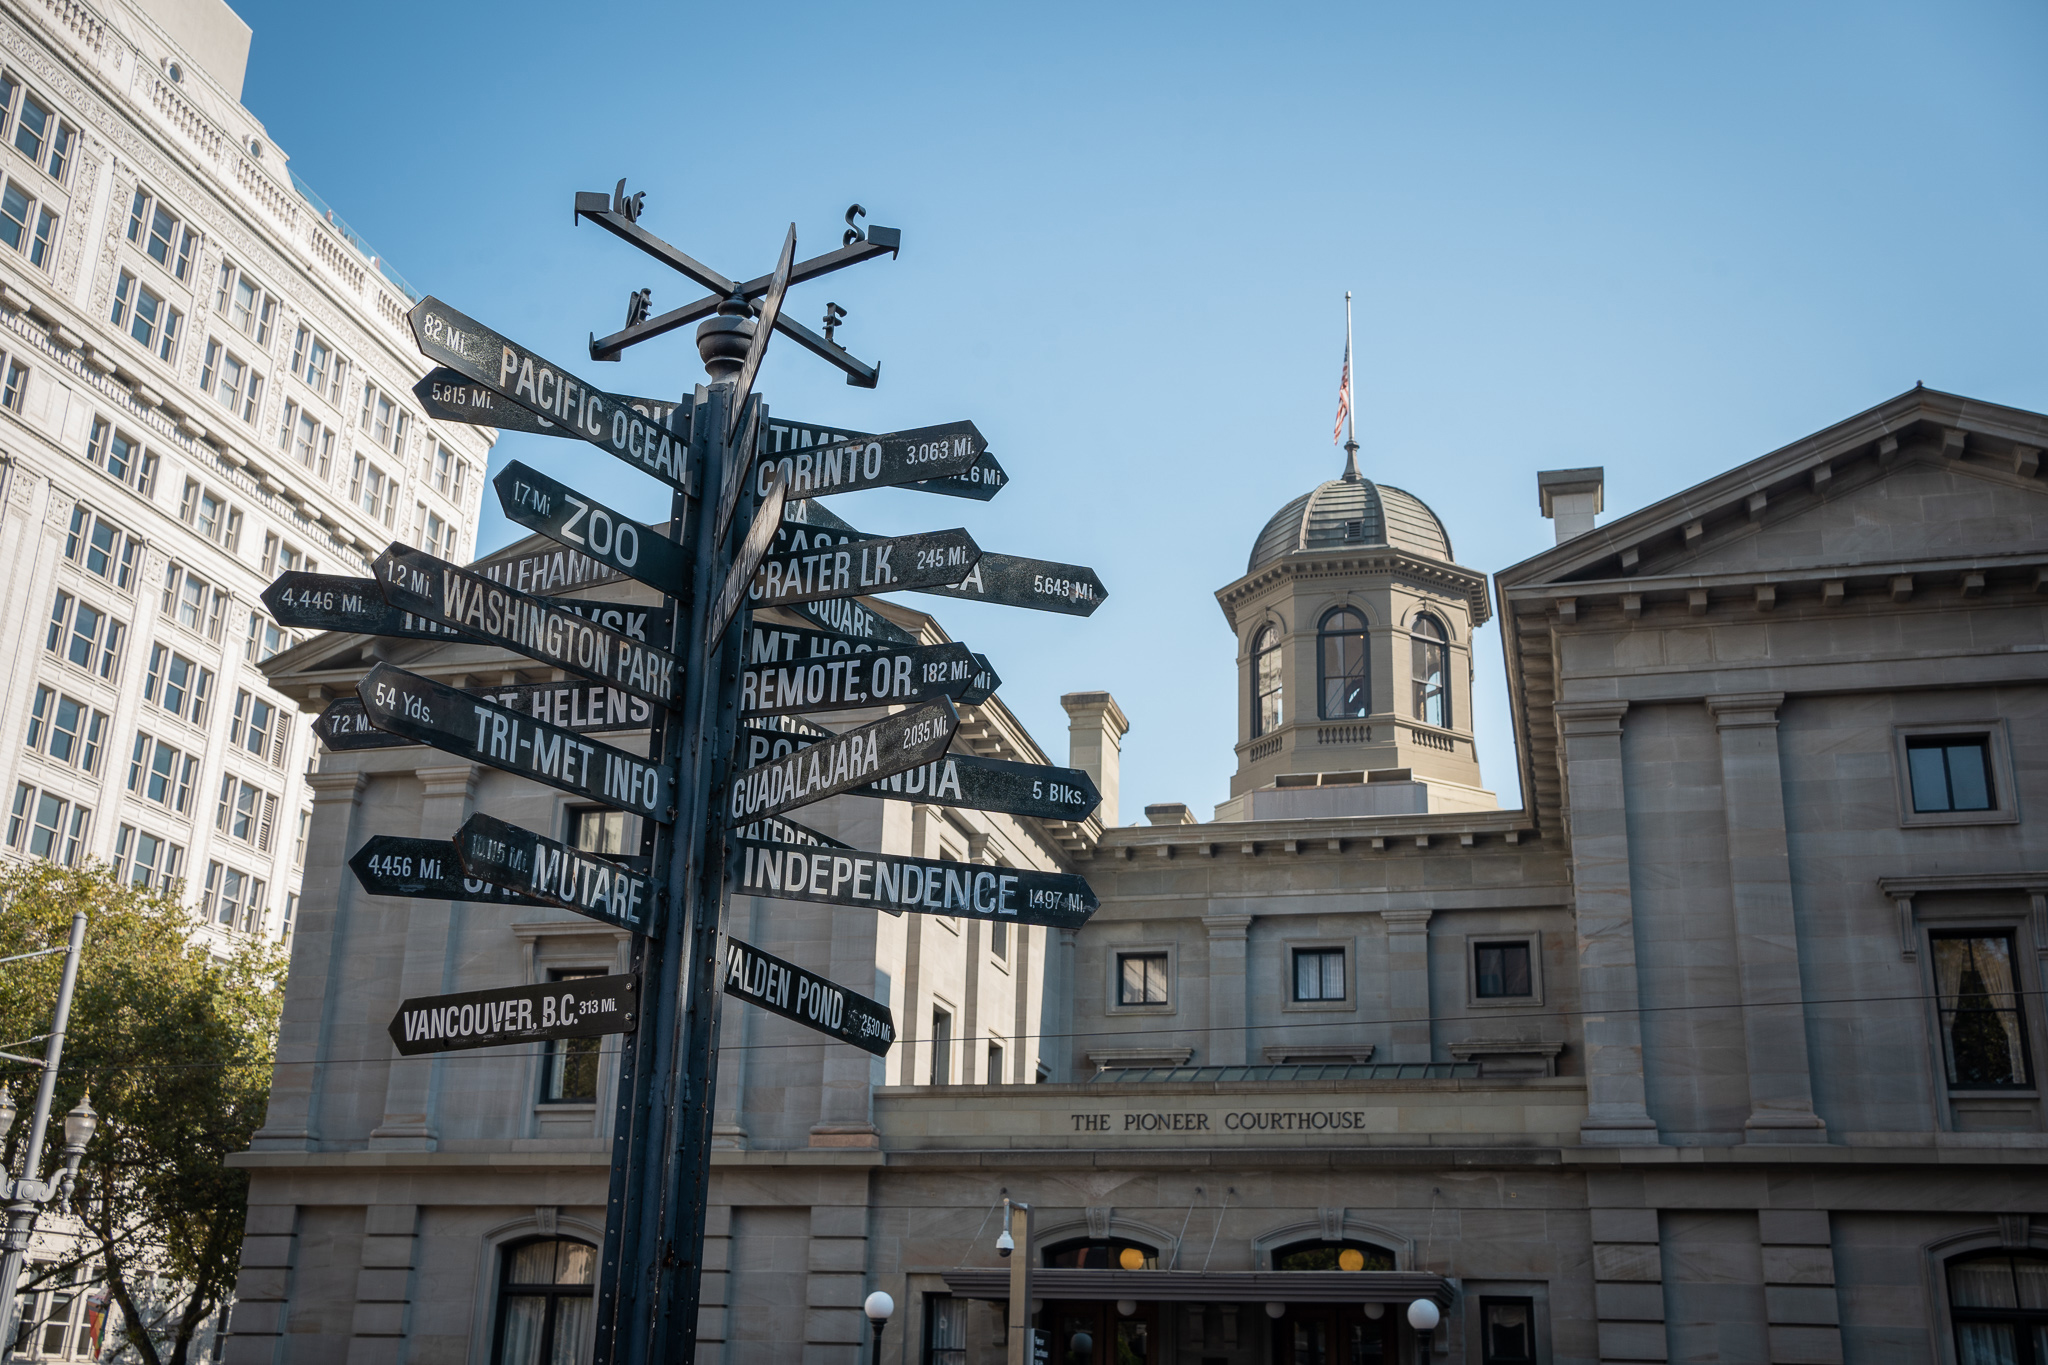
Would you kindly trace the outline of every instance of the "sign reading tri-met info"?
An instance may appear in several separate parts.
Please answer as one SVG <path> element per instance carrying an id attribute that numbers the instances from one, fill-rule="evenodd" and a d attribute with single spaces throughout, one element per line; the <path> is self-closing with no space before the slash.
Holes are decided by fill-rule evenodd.
<path id="1" fill-rule="evenodd" d="M 554 982 L 404 1000 L 387 1029 L 400 1055 L 408 1055 L 632 1032 L 639 1016 L 640 977 L 635 973 L 572 978 Z"/>
<path id="2" fill-rule="evenodd" d="M 886 1056 L 896 1036 L 893 1018 L 886 1006 L 731 937 L 727 941 L 726 992 L 878 1056 Z"/>
<path id="3" fill-rule="evenodd" d="M 678 694 L 679 663 L 672 654 L 583 618 L 560 601 L 523 594 L 419 550 L 394 542 L 373 564 L 382 594 L 392 605 L 461 630 L 471 635 L 666 707 Z"/>
<path id="4" fill-rule="evenodd" d="M 358 683 L 358 695 L 372 724 L 440 750 L 665 824 L 674 820 L 671 770 L 629 752 L 476 697 L 381 661 Z"/>

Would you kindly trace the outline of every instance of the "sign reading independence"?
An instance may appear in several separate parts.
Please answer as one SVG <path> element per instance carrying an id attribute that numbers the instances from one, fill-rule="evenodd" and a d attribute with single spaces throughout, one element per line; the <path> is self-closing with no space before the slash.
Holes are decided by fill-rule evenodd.
<path id="1" fill-rule="evenodd" d="M 500 586 L 489 579 L 396 542 L 374 561 L 381 592 L 395 606 L 460 629 L 470 635 L 665 706 L 677 695 L 678 662 L 673 655 L 586 620 L 555 600 L 535 597 Z"/>
<path id="2" fill-rule="evenodd" d="M 932 761 L 850 789 L 850 794 L 1004 813 L 1034 818 L 1067 821 L 1085 820 L 1102 800 L 1093 780 L 1082 770 L 960 754 L 945 754 Z M 738 749 L 748 767 L 779 759 L 820 741 L 805 735 L 746 726 L 741 732 Z"/>
<path id="3" fill-rule="evenodd" d="M 481 384 L 470 382 L 457 372 L 444 366 L 431 369 L 412 389 L 430 418 L 576 440 L 578 434 L 507 400 Z M 690 412 L 674 403 L 642 397 L 610 395 L 615 401 L 629 406 L 642 415 L 664 426 L 682 442 L 688 443 Z"/>
<path id="4" fill-rule="evenodd" d="M 678 489 L 687 490 L 688 437 L 678 438 L 662 423 L 641 414 L 627 401 L 592 387 L 552 363 L 430 296 L 415 306 L 408 316 L 421 353 L 537 414 L 568 429 L 570 433 Z"/>
<path id="5" fill-rule="evenodd" d="M 341 631 L 397 638 L 460 639 L 459 631 L 394 608 L 381 596 L 375 579 L 286 570 L 260 594 L 260 599 L 278 625 L 295 630 Z"/>
<path id="6" fill-rule="evenodd" d="M 636 1027 L 639 1008 L 639 978 L 637 973 L 568 979 L 531 985 L 404 1000 L 387 1029 L 400 1055 L 407 1055 L 631 1032 Z"/>
<path id="7" fill-rule="evenodd" d="M 941 698 L 814 744 L 736 775 L 730 783 L 729 826 L 788 811 L 943 757 L 957 724 L 957 714 L 950 699 Z"/>
<path id="8" fill-rule="evenodd" d="M 679 545 L 652 529 L 519 462 L 513 461 L 493 481 L 506 517 L 676 598 L 686 600 L 691 596 L 690 565 Z"/>
<path id="9" fill-rule="evenodd" d="M 748 629 L 749 662 L 740 675 L 739 703 L 742 716 L 848 709 L 923 701 L 942 695 L 959 698 L 972 687 L 980 671 L 966 645 L 956 643 L 877 650 L 860 641 L 860 653 L 853 652 L 854 641 L 826 633 L 754 624 Z"/>
<path id="10" fill-rule="evenodd" d="M 805 498 L 882 487 L 909 485 L 965 474 L 985 449 L 985 440 L 970 420 L 852 439 L 846 442 L 762 457 L 755 471 L 756 489 L 763 497 L 774 474 L 779 471 L 788 484 L 791 497 Z"/>
<path id="11" fill-rule="evenodd" d="M 886 1006 L 812 974 L 802 968 L 730 937 L 724 990 L 728 993 L 879 1056 L 886 1056 L 896 1036 L 893 1018 Z"/>
<path id="12" fill-rule="evenodd" d="M 535 906 L 553 906 L 553 902 L 524 896 L 464 873 L 451 841 L 380 835 L 371 837 L 348 863 L 364 890 L 376 896 Z"/>
<path id="13" fill-rule="evenodd" d="M 808 849 L 764 842 L 735 841 L 731 861 L 737 874 L 734 889 L 761 896 L 836 905 L 1019 922 L 1058 928 L 1081 928 L 1100 904 L 1085 880 L 1077 875 L 993 867 L 900 856 L 825 849 Z"/>
<path id="14" fill-rule="evenodd" d="M 518 711 L 483 700 L 386 663 L 378 663 L 358 684 L 359 696 L 373 725 L 447 752 L 666 824 L 674 821 L 671 771 L 616 747 L 580 737 L 575 731 L 531 719 Z"/>
<path id="15" fill-rule="evenodd" d="M 496 703 L 548 724 L 559 725 L 581 734 L 648 729 L 654 712 L 649 702 L 607 686 L 590 684 L 538 683 L 461 690 L 467 695 Z M 330 750 L 343 751 L 409 746 L 416 741 L 371 726 L 359 697 L 337 698 L 313 723 L 314 732 Z"/>
<path id="16" fill-rule="evenodd" d="M 465 870 L 474 876 L 490 878 L 507 889 L 543 904 L 562 907 L 629 931 L 649 934 L 656 884 L 647 876 L 479 812 L 469 818 L 455 835 L 455 850 Z"/>

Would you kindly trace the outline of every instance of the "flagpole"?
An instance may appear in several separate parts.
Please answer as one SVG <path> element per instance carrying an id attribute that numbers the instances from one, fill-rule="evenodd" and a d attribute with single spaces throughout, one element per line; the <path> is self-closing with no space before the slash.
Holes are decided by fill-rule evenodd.
<path id="1" fill-rule="evenodd" d="M 1355 433 L 1355 356 L 1353 352 L 1352 313 L 1352 292 L 1347 290 L 1345 295 L 1346 311 L 1346 405 L 1347 439 L 1345 447 L 1347 454 L 1346 477 L 1358 477 L 1356 462 L 1357 443 Z"/>

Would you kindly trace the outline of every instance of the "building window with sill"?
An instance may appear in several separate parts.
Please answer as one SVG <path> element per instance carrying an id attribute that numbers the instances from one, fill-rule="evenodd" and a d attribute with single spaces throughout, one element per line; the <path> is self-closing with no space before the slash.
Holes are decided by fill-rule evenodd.
<path id="1" fill-rule="evenodd" d="M 1320 716 L 1325 719 L 1360 718 L 1371 715 L 1367 637 L 1363 617 L 1349 608 L 1340 608 L 1325 614 L 1319 627 L 1318 642 Z"/>
<path id="2" fill-rule="evenodd" d="M 1914 813 L 1937 813 L 1995 810 L 1996 802 L 1985 735 L 1914 738 L 1907 741 L 1907 757 Z"/>
<path id="3" fill-rule="evenodd" d="M 1283 699 L 1280 663 L 1280 636 L 1275 626 L 1267 625 L 1260 630 L 1255 638 L 1252 650 L 1253 697 L 1251 735 L 1256 738 L 1277 730 L 1283 724 Z"/>
<path id="4" fill-rule="evenodd" d="M 1168 978 L 1168 954 L 1158 952 L 1118 954 L 1118 1004 L 1126 1006 L 1166 1005 L 1170 1002 Z"/>
<path id="5" fill-rule="evenodd" d="M 1298 1002 L 1318 1002 L 1341 1001 L 1346 998 L 1344 950 L 1340 948 L 1312 948 L 1293 950 L 1293 999 Z"/>
<path id="6" fill-rule="evenodd" d="M 951 1013 L 944 1009 L 935 1007 L 932 1016 L 932 1034 L 931 1065 L 929 1084 L 936 1086 L 951 1084 L 951 1064 L 953 1021 Z"/>
<path id="7" fill-rule="evenodd" d="M 592 1308 L 596 1253 L 591 1245 L 562 1239 L 528 1241 L 508 1248 L 503 1253 L 493 1365 L 587 1365 L 592 1334 Z"/>
<path id="8" fill-rule="evenodd" d="M 1530 952 L 1530 946 L 1526 941 L 1479 943 L 1474 946 L 1475 987 L 1477 996 L 1483 999 L 1529 998 L 1533 994 Z"/>
<path id="9" fill-rule="evenodd" d="M 1997 1254 L 1959 1258 L 1948 1263 L 1947 1278 L 1958 1365 L 2048 1365 L 2048 1258 L 2024 1255 Z"/>
<path id="10" fill-rule="evenodd" d="M 1972 932 L 1930 934 L 1942 1041 L 1950 1088 L 1955 1089 L 2000 1089 L 2026 1087 L 2031 1081 L 2015 965 L 2014 940 L 2010 932 Z"/>
<path id="11" fill-rule="evenodd" d="M 1452 722 L 1449 689 L 1449 655 L 1446 632 L 1440 622 L 1427 614 L 1416 618 L 1411 628 L 1413 663 L 1414 717 L 1424 724 L 1439 728 L 1449 728 Z"/>
<path id="12" fill-rule="evenodd" d="M 568 812 L 568 842 L 580 851 L 604 855 L 622 855 L 626 853 L 626 816 L 624 812 L 598 807 L 571 807 Z"/>
<path id="13" fill-rule="evenodd" d="M 1481 1299 L 1480 1311 L 1482 1360 L 1485 1365 L 1533 1365 L 1536 1359 L 1534 1341 L 1535 1326 L 1533 1300 L 1528 1298 L 1489 1298 Z"/>
<path id="14" fill-rule="evenodd" d="M 991 1039 L 988 1044 L 987 1071 L 987 1084 L 994 1085 L 1004 1084 L 1006 1080 L 1004 1068 L 1005 1064 L 1005 1049 L 999 1041 Z"/>
<path id="15" fill-rule="evenodd" d="M 543 1043 L 540 1103 L 544 1104 L 591 1103 L 596 1102 L 601 1038 L 552 1039 Z M 548 971 L 547 981 L 554 982 L 600 976 L 605 973 L 597 969 L 559 969 Z"/>

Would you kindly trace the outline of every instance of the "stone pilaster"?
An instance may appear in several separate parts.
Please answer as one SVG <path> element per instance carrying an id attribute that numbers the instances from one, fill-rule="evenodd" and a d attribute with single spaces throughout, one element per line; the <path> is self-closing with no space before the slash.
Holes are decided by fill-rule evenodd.
<path id="1" fill-rule="evenodd" d="M 224 1348 L 223 1365 L 271 1365 L 280 1358 L 296 1246 L 297 1212 L 295 1205 L 251 1204 L 248 1211 L 227 1341 Z"/>
<path id="2" fill-rule="evenodd" d="M 1247 1012 L 1246 981 L 1246 957 L 1251 914 L 1208 915 L 1202 918 L 1208 934 L 1208 973 L 1209 1009 L 1207 1054 L 1199 1059 L 1201 1065 L 1245 1065 Z"/>
<path id="3" fill-rule="evenodd" d="M 1839 1365 L 1843 1358 L 1828 1212 L 1824 1210 L 1761 1210 L 1758 1215 L 1764 1277 L 1771 1365 Z"/>
<path id="4" fill-rule="evenodd" d="M 1651 1208 L 1594 1208 L 1590 1210 L 1599 1354 L 1602 1365 L 1624 1362 L 1664 1362 L 1668 1357 L 1657 1210 Z"/>
<path id="5" fill-rule="evenodd" d="M 873 1069 L 870 1053 L 842 1044 L 822 1050 L 818 1121 L 810 1128 L 810 1146 L 880 1148 L 880 1139 L 874 1124 L 872 1099 Z M 829 979 L 848 984 L 865 996 L 874 992 L 875 932 L 873 917 L 839 913 L 830 915 Z M 961 1083 L 974 1082 L 973 1037 L 978 1031 L 970 986 L 969 998 L 960 1002 L 963 1026 Z"/>
<path id="6" fill-rule="evenodd" d="M 402 1358 L 412 1292 L 419 1208 L 413 1205 L 372 1205 L 365 1210 L 365 1233 L 346 1365 L 396 1365 Z"/>
<path id="7" fill-rule="evenodd" d="M 1387 937 L 1386 968 L 1390 1038 L 1385 1060 L 1398 1063 L 1427 1063 L 1433 1060 L 1430 988 L 1429 925 L 1433 913 L 1429 909 L 1387 910 L 1383 915 Z"/>
<path id="8" fill-rule="evenodd" d="M 857 1203 L 813 1206 L 808 1258 L 806 1332 L 803 1365 L 858 1365 L 868 1329 L 861 1306 L 865 1296 L 868 1212 L 865 1204 L 866 1183 L 863 1179 L 851 1190 L 836 1189 L 842 1182 L 828 1182 L 827 1188 L 861 1200 Z"/>
<path id="9" fill-rule="evenodd" d="M 1626 701 L 1558 702 L 1554 706 L 1562 743 L 1570 821 L 1589 1111 L 1580 1138 L 1588 1144 L 1657 1144 L 1656 1122 L 1647 1114 L 1621 736 Z"/>
<path id="10" fill-rule="evenodd" d="M 389 1069 L 384 1113 L 379 1126 L 370 1133 L 369 1145 L 372 1150 L 432 1151 L 438 1146 L 433 1111 L 443 1064 L 441 1055 L 394 1058 Z M 450 989 L 452 938 L 460 911 L 450 902 L 423 899 L 409 902 L 399 999 L 442 994 Z M 471 812 L 478 767 L 466 764 L 422 768 L 415 773 L 422 786 L 421 838 L 451 838 Z"/>
<path id="11" fill-rule="evenodd" d="M 1044 1039 L 1040 1044 L 1041 1056 L 1050 1060 L 1052 1081 L 1064 1083 L 1075 1081 L 1082 1070 L 1077 1066 L 1079 1039 L 1071 1034 L 1072 1022 L 1076 1017 L 1076 931 L 1068 928 L 1056 929 L 1058 978 L 1056 987 L 1060 1012 L 1056 1017 L 1068 1031 L 1068 1036 Z"/>
<path id="12" fill-rule="evenodd" d="M 1826 1141 L 1825 1124 L 1814 1111 L 1803 1010 L 1799 952 L 1792 899 L 1778 736 L 1778 711 L 1783 693 L 1712 696 L 1706 703 L 1719 733 L 1727 850 L 1752 1112 L 1745 1125 L 1748 1141 L 1772 1143 Z"/>

